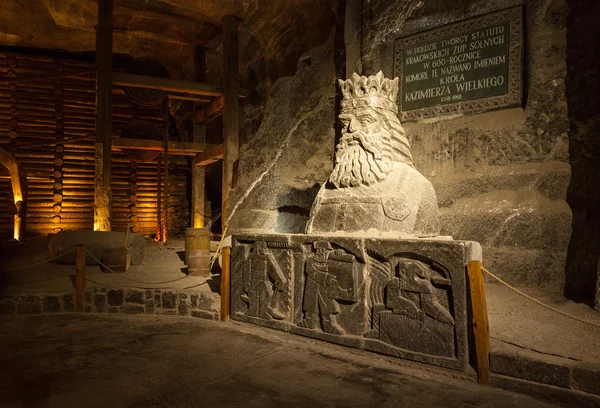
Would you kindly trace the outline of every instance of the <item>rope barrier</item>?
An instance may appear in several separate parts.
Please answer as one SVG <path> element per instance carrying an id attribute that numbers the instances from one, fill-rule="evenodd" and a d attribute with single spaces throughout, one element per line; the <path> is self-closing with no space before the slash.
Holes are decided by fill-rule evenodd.
<path id="1" fill-rule="evenodd" d="M 136 283 L 150 285 L 158 285 L 176 282 L 193 276 L 194 275 L 187 275 L 183 277 L 178 278 L 166 281 L 156 282 L 147 282 L 139 281 L 134 279 L 128 278 L 119 273 L 114 271 L 109 267 L 104 264 L 99 260 L 86 248 L 85 250 L 98 264 L 102 266 L 111 273 L 120 278 L 131 282 Z"/>
<path id="2" fill-rule="evenodd" d="M 557 309 L 546 304 L 526 294 L 512 286 L 500 278 L 489 271 L 485 268 L 482 268 L 482 270 L 494 279 L 510 289 L 516 293 L 537 304 L 547 309 L 564 316 L 579 322 L 585 324 L 598 328 L 600 328 L 600 324 L 579 318 Z"/>
<path id="3" fill-rule="evenodd" d="M 4 272 L 12 271 L 31 267 L 50 262 L 50 261 L 55 260 L 76 250 L 76 247 L 71 250 L 66 252 L 59 255 L 55 257 L 38 262 L 29 265 L 12 268 L 1 270 Z"/>

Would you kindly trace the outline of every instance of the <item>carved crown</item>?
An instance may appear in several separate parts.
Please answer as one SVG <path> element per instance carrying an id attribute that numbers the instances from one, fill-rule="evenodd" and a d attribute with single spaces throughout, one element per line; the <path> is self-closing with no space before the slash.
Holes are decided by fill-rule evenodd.
<path id="1" fill-rule="evenodd" d="M 342 103 L 342 109 L 352 109 L 369 106 L 385 108 L 397 113 L 398 111 L 396 103 L 396 99 L 398 91 L 398 78 L 391 80 L 384 77 L 381 70 L 377 75 L 366 77 L 354 73 L 350 79 L 345 80 L 338 80 L 343 96 Z"/>

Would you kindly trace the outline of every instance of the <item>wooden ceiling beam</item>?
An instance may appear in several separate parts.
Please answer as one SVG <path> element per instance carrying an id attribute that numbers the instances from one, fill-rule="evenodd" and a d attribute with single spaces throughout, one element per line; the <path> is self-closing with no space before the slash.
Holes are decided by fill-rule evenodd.
<path id="1" fill-rule="evenodd" d="M 222 160 L 224 152 L 224 144 L 219 144 L 221 145 L 216 145 L 202 152 L 195 155 L 194 162 L 196 166 L 204 166 L 220 160 Z"/>
<path id="2" fill-rule="evenodd" d="M 139 150 L 162 151 L 164 150 L 162 141 L 156 140 L 137 139 L 127 138 L 113 137 L 113 143 L 112 145 L 114 149 L 134 149 Z M 169 142 L 168 149 L 169 154 L 174 155 L 194 156 L 207 150 L 213 147 L 215 145 L 208 145 L 203 143 L 181 142 Z"/>
<path id="3" fill-rule="evenodd" d="M 200 108 L 193 114 L 192 119 L 193 123 L 201 124 L 205 123 L 218 116 L 222 114 L 224 107 L 224 99 L 222 95 L 218 97 L 213 99 L 207 106 Z"/>
<path id="4" fill-rule="evenodd" d="M 113 72 L 112 80 L 114 85 L 159 90 L 170 92 L 175 92 L 192 95 L 197 95 L 217 97 L 222 95 L 222 90 L 216 86 L 211 84 L 179 80 L 141 75 L 131 74 L 119 72 Z"/>

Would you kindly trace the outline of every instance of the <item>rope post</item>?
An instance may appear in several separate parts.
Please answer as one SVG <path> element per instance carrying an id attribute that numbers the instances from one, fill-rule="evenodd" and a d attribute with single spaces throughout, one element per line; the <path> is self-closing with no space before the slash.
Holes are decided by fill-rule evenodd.
<path id="1" fill-rule="evenodd" d="M 85 265 L 86 251 L 84 245 L 76 245 L 76 276 L 75 280 L 76 294 L 76 312 L 84 312 L 84 289 L 86 285 L 85 269 Z"/>
<path id="2" fill-rule="evenodd" d="M 477 364 L 478 382 L 483 385 L 491 385 L 491 378 L 489 358 L 490 342 L 489 326 L 483 276 L 482 272 L 483 266 L 480 261 L 469 261 L 467 264 L 467 271 L 469 283 L 472 315 L 472 323 Z"/>
<path id="3" fill-rule="evenodd" d="M 220 290 L 221 302 L 220 321 L 228 321 L 230 314 L 230 253 L 231 247 L 223 247 L 222 250 L 222 260 L 221 283 Z"/>

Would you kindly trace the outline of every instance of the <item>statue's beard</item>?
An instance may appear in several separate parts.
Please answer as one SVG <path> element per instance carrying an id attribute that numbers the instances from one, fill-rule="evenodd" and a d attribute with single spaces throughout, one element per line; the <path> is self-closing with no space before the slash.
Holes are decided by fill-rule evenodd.
<path id="1" fill-rule="evenodd" d="M 392 169 L 392 161 L 384 155 L 380 143 L 381 138 L 380 134 L 367 134 L 362 133 L 348 133 L 344 135 L 337 146 L 336 157 L 336 164 L 329 180 L 338 188 L 357 187 L 363 185 L 369 186 L 383 180 Z"/>

